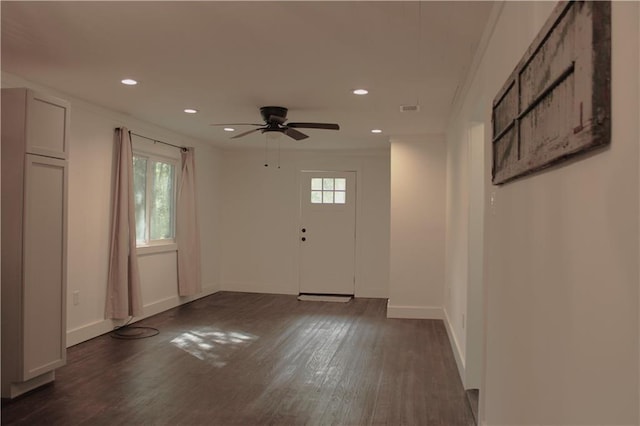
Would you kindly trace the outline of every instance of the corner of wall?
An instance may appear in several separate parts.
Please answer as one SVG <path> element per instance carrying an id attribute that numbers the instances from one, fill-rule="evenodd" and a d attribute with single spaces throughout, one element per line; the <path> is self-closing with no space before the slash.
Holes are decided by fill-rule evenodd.
<path id="1" fill-rule="evenodd" d="M 443 310 L 444 320 L 445 327 L 447 332 L 456 363 L 458 370 L 463 386 L 466 390 L 465 376 L 466 370 L 465 360 L 465 356 L 461 349 L 457 339 L 447 311 L 445 306 Z"/>

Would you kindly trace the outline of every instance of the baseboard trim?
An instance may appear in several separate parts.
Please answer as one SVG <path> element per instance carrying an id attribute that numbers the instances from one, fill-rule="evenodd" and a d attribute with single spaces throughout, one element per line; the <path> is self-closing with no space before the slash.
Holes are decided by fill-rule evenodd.
<path id="1" fill-rule="evenodd" d="M 111 331 L 117 325 L 115 321 L 111 320 L 103 319 L 67 331 L 66 338 L 66 346 L 67 348 L 88 340 Z"/>
<path id="2" fill-rule="evenodd" d="M 124 321 L 116 321 L 109 319 L 102 319 L 67 331 L 66 338 L 67 339 L 66 346 L 70 347 L 112 331 L 116 326 L 121 325 Z M 165 311 L 215 293 L 219 291 L 218 286 L 204 287 L 200 294 L 192 296 L 181 297 L 177 295 L 156 301 L 143 306 L 144 313 L 143 316 L 134 318 L 131 322 L 133 323 Z"/>
<path id="3" fill-rule="evenodd" d="M 466 368 L 465 365 L 465 358 L 462 352 L 450 321 L 447 310 L 443 309 L 444 314 L 444 318 L 445 328 L 447 332 L 458 370 L 463 386 L 466 390 L 465 377 Z"/>
<path id="4" fill-rule="evenodd" d="M 412 319 L 437 319 L 442 320 L 444 317 L 442 307 L 420 306 L 412 306 L 392 305 L 389 300 L 387 307 L 387 318 Z"/>
<path id="5" fill-rule="evenodd" d="M 28 380 L 24 382 L 15 382 L 3 383 L 2 394 L 2 398 L 12 399 L 22 395 L 55 380 L 55 371 L 50 371 Z"/>

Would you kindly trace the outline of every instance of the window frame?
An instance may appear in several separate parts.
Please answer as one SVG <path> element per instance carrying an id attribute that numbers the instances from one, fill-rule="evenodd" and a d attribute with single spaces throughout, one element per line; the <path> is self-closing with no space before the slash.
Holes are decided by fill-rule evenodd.
<path id="1" fill-rule="evenodd" d="M 309 192 L 310 198 L 310 203 L 314 205 L 334 205 L 338 206 L 347 204 L 347 177 L 337 177 L 333 176 L 331 177 L 312 177 L 310 180 L 310 188 Z M 336 189 L 336 180 L 340 180 L 344 181 L 344 189 Z M 343 202 L 337 202 L 336 200 L 336 194 L 343 194 Z M 320 188 L 314 188 L 314 180 L 320 180 Z M 320 194 L 320 201 L 318 202 L 314 201 L 314 193 Z M 331 179 L 331 188 L 325 188 L 325 181 L 327 181 Z M 330 194 L 330 197 L 325 197 L 325 194 Z M 332 201 L 326 201 L 324 200 L 330 198 Z"/>
<path id="2" fill-rule="evenodd" d="M 133 152 L 133 157 L 142 157 L 146 159 L 147 163 L 145 179 L 145 223 L 146 225 L 144 241 L 138 241 L 136 235 L 136 246 L 138 254 L 146 254 L 177 250 L 176 235 L 177 190 L 180 179 L 180 174 L 179 159 L 146 149 L 138 149 L 134 147 Z M 151 240 L 151 224 L 152 203 L 149 201 L 152 200 L 153 186 L 148 183 L 155 184 L 152 163 L 157 162 L 173 165 L 172 204 L 171 227 L 173 238 Z"/>

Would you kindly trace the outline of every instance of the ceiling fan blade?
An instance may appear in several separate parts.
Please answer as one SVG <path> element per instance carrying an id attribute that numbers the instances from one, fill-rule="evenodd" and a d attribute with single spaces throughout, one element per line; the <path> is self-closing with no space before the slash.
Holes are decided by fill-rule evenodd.
<path id="1" fill-rule="evenodd" d="M 284 132 L 286 135 L 298 141 L 304 139 L 308 138 L 308 135 L 291 128 L 287 128 Z"/>
<path id="2" fill-rule="evenodd" d="M 257 128 L 239 134 L 232 137 L 229 139 L 236 139 L 247 135 L 258 131 L 263 130 L 263 128 Z"/>
<path id="3" fill-rule="evenodd" d="M 321 123 L 299 122 L 292 122 L 287 124 L 288 127 L 293 128 L 301 128 L 318 129 L 339 130 L 340 128 L 338 124 L 330 123 Z"/>
<path id="4" fill-rule="evenodd" d="M 236 126 L 245 125 L 258 126 L 262 126 L 265 124 L 249 123 L 213 123 L 208 125 L 213 126 Z"/>

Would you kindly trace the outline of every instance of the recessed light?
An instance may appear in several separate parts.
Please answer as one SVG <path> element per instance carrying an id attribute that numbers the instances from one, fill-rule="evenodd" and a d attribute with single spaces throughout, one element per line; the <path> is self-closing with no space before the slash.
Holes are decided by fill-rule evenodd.
<path id="1" fill-rule="evenodd" d="M 380 129 L 373 129 L 372 128 L 371 133 L 373 133 L 377 134 L 382 133 L 382 130 Z"/>
<path id="2" fill-rule="evenodd" d="M 225 126 L 224 131 L 228 132 L 232 132 L 236 130 L 235 129 L 230 127 L 226 127 Z"/>
<path id="3" fill-rule="evenodd" d="M 353 94 L 358 95 L 364 95 L 368 94 L 368 90 L 364 89 L 356 89 L 352 91 Z"/>
<path id="4" fill-rule="evenodd" d="M 131 79 L 128 78 L 126 79 L 121 80 L 121 83 L 127 85 L 136 85 L 139 83 L 135 80 Z"/>
<path id="5" fill-rule="evenodd" d="M 184 109 L 184 112 L 190 114 L 194 114 L 198 112 L 198 110 L 191 108 L 188 108 Z"/>

